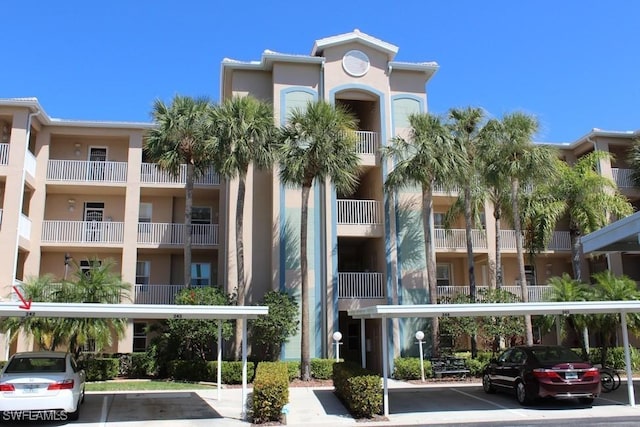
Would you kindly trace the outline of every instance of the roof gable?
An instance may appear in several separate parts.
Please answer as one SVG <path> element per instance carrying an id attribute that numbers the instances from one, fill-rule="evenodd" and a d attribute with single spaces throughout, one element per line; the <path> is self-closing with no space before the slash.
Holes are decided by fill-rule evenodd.
<path id="1" fill-rule="evenodd" d="M 321 55 L 325 48 L 352 42 L 358 42 L 365 45 L 386 53 L 389 60 L 393 59 L 398 51 L 398 47 L 392 44 L 386 42 L 359 31 L 360 30 L 356 29 L 351 32 L 316 40 L 312 50 L 311 55 L 316 56 Z"/>

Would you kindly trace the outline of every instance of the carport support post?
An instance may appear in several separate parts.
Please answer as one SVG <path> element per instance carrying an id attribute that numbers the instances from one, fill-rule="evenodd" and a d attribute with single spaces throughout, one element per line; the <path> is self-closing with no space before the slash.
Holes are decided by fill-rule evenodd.
<path id="1" fill-rule="evenodd" d="M 360 321 L 361 346 L 361 362 L 362 368 L 366 368 L 366 347 L 365 326 L 365 320 L 363 317 Z"/>
<path id="2" fill-rule="evenodd" d="M 627 385 L 629 402 L 630 406 L 635 407 L 635 398 L 633 386 L 633 378 L 629 345 L 628 330 L 627 325 L 626 312 L 620 312 L 621 319 L 624 350 L 626 367 L 627 381 Z"/>
<path id="3" fill-rule="evenodd" d="M 383 364 L 383 402 L 384 416 L 389 416 L 388 375 L 389 368 L 388 363 L 388 342 L 387 331 L 388 323 L 386 318 L 382 318 L 382 342 Z"/>
<path id="4" fill-rule="evenodd" d="M 247 320 L 244 316 L 242 324 L 242 412 L 241 412 L 243 421 L 246 417 L 247 391 Z"/>
<path id="5" fill-rule="evenodd" d="M 221 388 L 222 384 L 221 379 L 222 352 L 222 320 L 218 320 L 217 348 L 217 398 L 219 402 L 221 399 Z"/>

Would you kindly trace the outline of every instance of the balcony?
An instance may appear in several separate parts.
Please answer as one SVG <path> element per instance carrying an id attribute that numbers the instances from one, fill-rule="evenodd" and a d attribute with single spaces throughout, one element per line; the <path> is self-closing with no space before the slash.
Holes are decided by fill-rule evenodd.
<path id="1" fill-rule="evenodd" d="M 30 240 L 32 223 L 30 218 L 21 213 L 19 218 L 19 222 L 18 227 L 19 236 L 27 240 Z"/>
<path id="2" fill-rule="evenodd" d="M 436 250 L 466 250 L 466 231 L 463 229 L 434 229 L 434 243 Z M 487 249 L 486 233 L 482 230 L 473 228 L 471 238 L 474 251 L 475 250 Z"/>
<path id="3" fill-rule="evenodd" d="M 61 160 L 48 160 L 47 180 L 61 182 L 89 182 L 112 183 L 126 183 L 127 179 L 127 162 L 97 161 Z"/>
<path id="4" fill-rule="evenodd" d="M 182 285 L 165 285 L 151 284 L 147 285 L 141 284 L 137 284 L 133 286 L 133 303 L 138 304 L 175 304 L 175 298 L 178 293 L 186 287 Z M 196 286 L 192 286 L 194 289 Z"/>
<path id="5" fill-rule="evenodd" d="M 380 299 L 385 298 L 384 277 L 383 273 L 369 272 L 348 272 L 343 273 L 338 273 L 338 299 Z"/>
<path id="6" fill-rule="evenodd" d="M 613 179 L 616 184 L 619 188 L 634 188 L 635 186 L 631 176 L 632 176 L 632 169 L 612 168 Z"/>
<path id="7" fill-rule="evenodd" d="M 529 302 L 543 302 L 548 300 L 552 293 L 552 286 L 541 285 L 537 286 L 527 286 L 528 292 Z M 469 295 L 469 286 L 437 286 L 437 297 L 439 301 L 442 298 L 450 298 L 458 294 Z M 507 291 L 520 298 L 522 294 L 520 286 L 504 286 L 500 289 Z M 481 302 L 481 291 L 485 291 L 489 289 L 488 286 L 476 286 L 477 301 Z"/>
<path id="8" fill-rule="evenodd" d="M 141 183 L 148 184 L 175 184 L 182 185 L 186 184 L 187 169 L 187 165 L 181 165 L 178 175 L 174 176 L 168 172 L 162 169 L 156 163 L 143 163 L 141 167 L 141 175 L 140 177 Z M 195 184 L 208 186 L 213 185 L 220 185 L 220 178 L 213 168 L 209 168 L 203 175 L 195 179 Z"/>
<path id="9" fill-rule="evenodd" d="M 337 201 L 337 222 L 338 228 L 336 233 L 340 236 L 364 236 L 379 237 L 383 235 L 383 223 L 381 202 L 374 200 L 364 200 L 342 199 Z"/>
<path id="10" fill-rule="evenodd" d="M 377 132 L 367 131 L 356 131 L 356 151 L 360 156 L 362 166 L 376 166 L 378 147 L 379 147 L 378 134 Z"/>
<path id="11" fill-rule="evenodd" d="M 571 251 L 571 241 L 569 231 L 554 231 L 552 238 L 547 247 L 547 250 L 552 251 Z M 501 251 L 516 251 L 515 230 L 500 230 L 501 242 Z"/>
<path id="12" fill-rule="evenodd" d="M 138 236 L 137 240 L 138 244 L 149 245 L 184 245 L 184 224 L 180 223 L 138 223 Z M 219 224 L 192 224 L 192 246 L 211 246 L 219 244 Z"/>
<path id="13" fill-rule="evenodd" d="M 0 143 L 0 165 L 8 165 L 9 159 L 9 144 L 7 143 Z"/>
<path id="14" fill-rule="evenodd" d="M 100 221 L 80 221 L 44 220 L 42 230 L 42 243 L 49 243 L 76 244 L 121 244 L 124 240 L 124 222 Z"/>

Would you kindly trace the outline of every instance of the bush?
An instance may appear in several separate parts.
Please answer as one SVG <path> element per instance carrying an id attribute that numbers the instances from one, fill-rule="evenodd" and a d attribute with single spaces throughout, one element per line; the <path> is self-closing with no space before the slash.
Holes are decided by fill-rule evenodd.
<path id="1" fill-rule="evenodd" d="M 257 424 L 273 421 L 279 421 L 281 417 L 283 408 L 287 403 L 289 399 L 289 376 L 287 363 L 281 362 L 260 362 L 257 367 L 253 390 L 253 422 Z"/>
<path id="2" fill-rule="evenodd" d="M 242 361 L 223 361 L 221 367 L 221 382 L 224 384 L 242 384 Z M 205 378 L 208 381 L 217 382 L 217 361 L 209 361 L 207 364 L 207 374 Z M 247 381 L 249 382 L 253 381 L 255 370 L 255 366 L 253 362 L 247 362 Z"/>
<path id="3" fill-rule="evenodd" d="M 407 357 L 405 358 L 398 358 L 394 360 L 394 368 L 392 377 L 399 380 L 417 380 L 421 379 L 420 363 L 420 359 L 415 357 Z M 430 360 L 424 360 L 425 379 L 433 376 L 432 366 Z"/>
<path id="4" fill-rule="evenodd" d="M 293 381 L 295 379 L 300 378 L 300 362 L 298 361 L 288 361 L 287 363 L 286 361 L 288 372 L 289 378 L 289 382 Z"/>
<path id="5" fill-rule="evenodd" d="M 176 380 L 195 381 L 202 381 L 207 379 L 209 374 L 206 360 L 196 359 L 194 360 L 174 360 L 169 363 L 169 373 L 170 377 Z"/>
<path id="6" fill-rule="evenodd" d="M 626 369 L 626 365 L 623 347 L 615 347 L 607 349 L 607 357 L 605 365 L 618 370 L 622 370 Z M 632 370 L 637 371 L 640 367 L 640 354 L 637 349 L 631 347 L 630 350 Z M 601 357 L 601 348 L 590 348 L 589 354 L 589 358 L 592 363 L 600 363 Z"/>
<path id="7" fill-rule="evenodd" d="M 331 379 L 333 371 L 333 364 L 335 363 L 335 359 L 311 359 L 310 363 L 311 373 L 312 377 L 316 379 L 323 380 Z M 298 365 L 298 371 L 299 369 L 299 363 Z"/>
<path id="8" fill-rule="evenodd" d="M 105 381 L 117 377 L 119 370 L 119 359 L 113 358 L 88 358 L 81 361 L 80 364 L 86 372 L 86 381 Z"/>
<path id="9" fill-rule="evenodd" d="M 131 378 L 143 378 L 155 375 L 155 361 L 149 357 L 149 355 L 145 352 L 130 353 L 130 366 L 128 374 Z"/>
<path id="10" fill-rule="evenodd" d="M 478 377 L 482 376 L 482 375 L 484 368 L 487 364 L 487 362 L 484 362 L 479 359 L 473 359 L 469 358 L 465 360 L 465 364 L 467 368 L 468 368 L 470 372 L 469 373 L 470 376 Z"/>
<path id="11" fill-rule="evenodd" d="M 375 415 L 380 413 L 382 408 L 382 388 L 380 376 L 365 369 L 356 364 L 348 362 L 333 363 L 333 379 L 336 394 L 344 403 L 351 413 L 355 418 L 371 418 Z"/>

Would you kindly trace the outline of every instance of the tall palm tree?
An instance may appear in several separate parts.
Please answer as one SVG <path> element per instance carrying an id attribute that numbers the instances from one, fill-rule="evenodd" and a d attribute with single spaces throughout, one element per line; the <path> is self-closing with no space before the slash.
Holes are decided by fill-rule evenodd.
<path id="1" fill-rule="evenodd" d="M 582 274 L 581 261 L 581 236 L 603 227 L 609 223 L 611 216 L 618 217 L 625 217 L 633 212 L 632 206 L 624 196 L 620 194 L 615 183 L 610 179 L 601 175 L 598 166 L 600 161 L 612 158 L 610 153 L 601 151 L 594 151 L 577 160 L 576 164 L 570 165 L 560 162 L 558 178 L 551 189 L 556 200 L 560 201 L 564 207 L 563 211 L 568 215 L 570 224 L 569 229 L 571 240 L 572 262 L 574 276 L 575 280 L 581 280 Z"/>
<path id="2" fill-rule="evenodd" d="M 246 185 L 246 178 L 250 165 L 262 169 L 271 166 L 273 159 L 273 153 L 272 146 L 275 141 L 275 129 L 272 110 L 269 105 L 250 96 L 240 97 L 236 96 L 223 102 L 219 107 L 211 110 L 211 115 L 214 126 L 214 136 L 209 142 L 212 153 L 225 153 L 214 157 L 214 165 L 217 172 L 227 180 L 238 179 L 238 191 L 236 203 L 236 216 L 235 220 L 237 277 L 236 300 L 237 305 L 241 306 L 245 305 L 247 287 L 245 277 L 244 236 L 244 212 Z M 243 319 L 237 319 L 234 350 L 236 361 L 240 358 L 242 335 Z"/>
<path id="3" fill-rule="evenodd" d="M 184 286 L 190 287 L 191 281 L 192 218 L 193 190 L 195 180 L 210 164 L 211 153 L 205 143 L 210 137 L 211 127 L 209 113 L 212 107 L 211 103 L 205 98 L 198 98 L 176 95 L 173 99 L 171 105 L 166 105 L 162 100 L 156 100 L 153 106 L 152 117 L 156 126 L 147 133 L 144 145 L 144 152 L 148 158 L 174 177 L 179 177 L 181 166 L 186 164 L 185 206 L 184 233 Z"/>
<path id="4" fill-rule="evenodd" d="M 512 222 L 514 227 L 519 271 L 519 279 L 523 302 L 528 302 L 528 291 L 525 271 L 524 248 L 520 208 L 521 196 L 521 185 L 530 183 L 533 176 L 550 177 L 555 173 L 554 165 L 557 157 L 554 150 L 547 146 L 536 145 L 532 144 L 532 138 L 538 131 L 538 122 L 535 117 L 519 112 L 504 115 L 499 125 L 496 136 L 498 155 L 495 163 L 486 166 L 489 170 L 496 169 L 496 172 L 508 177 L 509 181 Z M 530 315 L 525 315 L 526 340 L 528 345 L 533 345 L 532 321 Z"/>
<path id="5" fill-rule="evenodd" d="M 632 178 L 633 182 L 636 187 L 640 187 L 640 139 L 635 139 L 632 143 L 631 147 L 628 150 L 627 157 L 627 161 L 632 171 Z"/>
<path id="6" fill-rule="evenodd" d="M 280 178 L 283 183 L 300 186 L 302 199 L 301 210 L 300 250 L 301 286 L 301 380 L 310 381 L 310 341 L 308 269 L 307 248 L 308 206 L 311 189 L 316 180 L 322 182 L 329 178 L 338 192 L 350 193 L 355 190 L 358 181 L 359 157 L 355 150 L 355 140 L 356 120 L 342 106 L 332 105 L 324 101 L 308 102 L 305 109 L 294 109 L 281 131 L 281 140 L 279 157 L 280 167 Z"/>
<path id="7" fill-rule="evenodd" d="M 459 165 L 464 164 L 465 159 L 459 156 L 460 151 L 454 148 L 455 142 L 450 136 L 441 118 L 430 114 L 417 114 L 408 116 L 411 129 L 407 139 L 397 136 L 393 138 L 392 144 L 381 151 L 384 157 L 391 157 L 397 162 L 392 171 L 388 174 L 385 184 L 386 188 L 393 191 L 406 187 L 416 185 L 421 187 L 422 218 L 427 274 L 427 283 L 429 291 L 429 301 L 432 305 L 437 303 L 436 257 L 433 238 L 433 189 L 436 182 L 451 185 L 450 177 Z M 439 354 L 438 318 L 432 318 L 431 332 L 432 348 L 433 355 Z"/>

